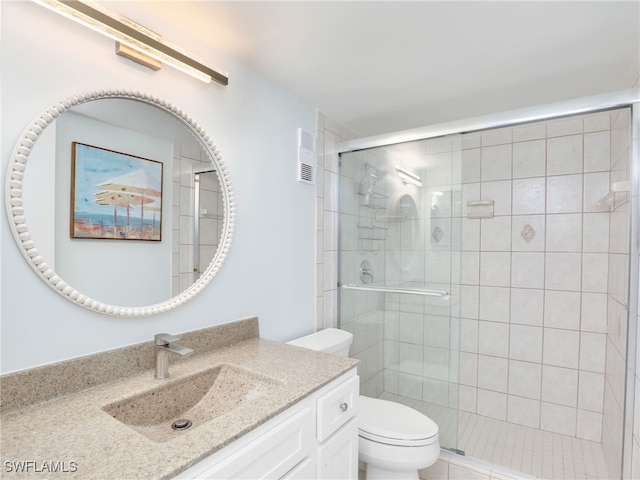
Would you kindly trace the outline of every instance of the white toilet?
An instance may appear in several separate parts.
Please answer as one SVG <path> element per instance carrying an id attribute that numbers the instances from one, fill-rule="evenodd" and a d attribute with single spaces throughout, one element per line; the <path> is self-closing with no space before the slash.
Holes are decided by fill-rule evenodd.
<path id="1" fill-rule="evenodd" d="M 360 396 L 357 415 L 359 431 L 358 453 L 360 461 L 366 463 L 366 480 L 418 480 L 418 469 L 427 468 L 436 462 L 440 454 L 439 431 L 437 424 L 421 413 L 407 406 L 398 403 L 364 396 Z M 289 344 L 339 355 L 348 356 L 350 346 L 353 338 L 351 333 L 338 329 L 331 328 L 288 342 Z"/>

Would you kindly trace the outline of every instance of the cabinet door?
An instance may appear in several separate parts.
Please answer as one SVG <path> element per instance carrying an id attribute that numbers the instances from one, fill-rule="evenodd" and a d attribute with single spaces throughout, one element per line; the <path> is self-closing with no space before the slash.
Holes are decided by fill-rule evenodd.
<path id="1" fill-rule="evenodd" d="M 318 452 L 318 460 L 317 479 L 353 480 L 357 480 L 358 476 L 358 432 L 356 420 L 352 419 L 319 447 Z"/>
<path id="2" fill-rule="evenodd" d="M 313 449 L 313 411 L 309 408 L 305 408 L 289 418 L 270 427 L 268 431 L 238 450 L 228 455 L 223 450 L 222 457 L 214 455 L 180 475 L 179 478 L 192 478 L 212 480 L 248 479 L 253 480 L 269 478 L 280 478 L 311 454 Z"/>
<path id="3" fill-rule="evenodd" d="M 315 478 L 315 463 L 312 458 L 307 458 L 284 475 L 280 480 L 309 480 Z"/>

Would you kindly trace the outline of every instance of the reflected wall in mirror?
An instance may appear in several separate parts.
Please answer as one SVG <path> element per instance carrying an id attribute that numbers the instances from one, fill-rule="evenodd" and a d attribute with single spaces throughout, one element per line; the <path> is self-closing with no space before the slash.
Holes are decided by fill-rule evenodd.
<path id="1" fill-rule="evenodd" d="M 175 308 L 199 293 L 215 276 L 227 254 L 233 233 L 234 207 L 231 185 L 224 161 L 206 133 L 183 112 L 161 100 L 135 92 L 101 91 L 70 97 L 45 110 L 28 125 L 14 149 L 7 174 L 6 197 L 7 211 L 15 239 L 29 264 L 48 285 L 73 302 L 95 311 L 118 316 L 145 316 Z M 162 203 L 161 242 L 120 241 L 72 238 L 70 234 L 72 146 L 75 141 L 163 163 Z M 126 222 L 128 213 L 139 207 L 133 202 L 117 202 L 113 207 L 113 223 Z M 106 190 L 86 200 L 92 202 L 107 195 Z"/>

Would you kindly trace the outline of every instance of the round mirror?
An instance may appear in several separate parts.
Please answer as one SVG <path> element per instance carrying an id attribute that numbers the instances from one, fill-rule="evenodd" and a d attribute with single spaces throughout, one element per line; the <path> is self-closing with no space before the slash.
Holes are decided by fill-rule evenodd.
<path id="1" fill-rule="evenodd" d="M 228 252 L 233 232 L 234 208 L 232 188 L 224 161 L 206 133 L 184 113 L 171 104 L 144 94 L 122 91 L 100 91 L 69 97 L 42 112 L 25 129 L 12 154 L 6 178 L 6 206 L 13 234 L 27 262 L 47 284 L 70 301 L 97 312 L 124 317 L 146 316 L 175 308 L 201 292 L 217 273 Z"/>

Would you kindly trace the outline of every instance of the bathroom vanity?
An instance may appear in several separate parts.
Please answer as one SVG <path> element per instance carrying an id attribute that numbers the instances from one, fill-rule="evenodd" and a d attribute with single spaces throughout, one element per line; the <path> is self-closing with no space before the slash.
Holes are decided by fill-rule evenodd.
<path id="1" fill-rule="evenodd" d="M 234 443 L 178 475 L 176 479 L 230 479 L 241 478 L 248 479 L 271 478 L 294 479 L 356 479 L 358 470 L 357 442 L 358 436 L 355 414 L 359 383 L 355 371 L 351 370 L 310 396 Z"/>
<path id="2" fill-rule="evenodd" d="M 153 368 L 153 340 L 147 343 L 2 376 L 0 380 L 2 391 L 2 434 L 0 445 L 3 478 L 58 478 L 144 479 L 201 478 L 221 479 L 242 478 L 357 478 L 357 435 L 356 418 L 358 394 L 357 360 L 278 343 L 258 338 L 257 319 L 248 320 L 183 334 L 181 344 L 195 351 L 184 359 L 172 359 L 169 379 L 155 380 Z M 173 430 L 170 425 L 183 418 L 192 422 L 191 428 Z"/>

